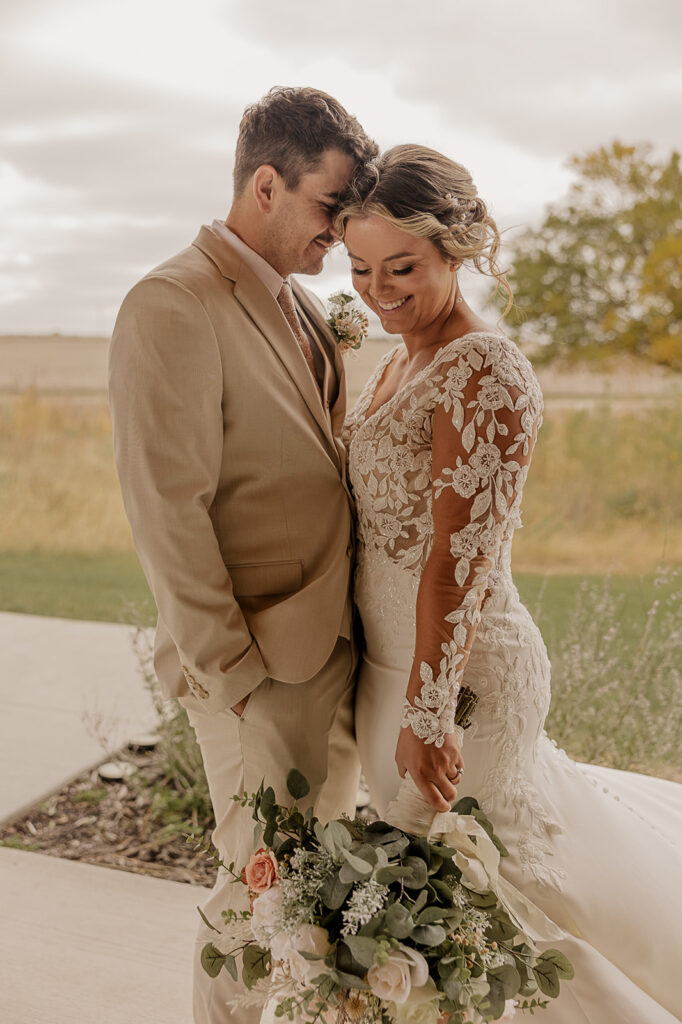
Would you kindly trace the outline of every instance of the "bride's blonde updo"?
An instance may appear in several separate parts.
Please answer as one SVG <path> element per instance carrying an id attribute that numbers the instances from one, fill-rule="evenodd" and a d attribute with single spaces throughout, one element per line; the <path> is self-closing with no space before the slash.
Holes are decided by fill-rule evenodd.
<path id="1" fill-rule="evenodd" d="M 470 174 L 464 167 L 438 152 L 423 146 L 408 144 L 394 147 L 361 167 L 342 198 L 334 226 L 338 234 L 343 238 L 347 222 L 353 216 L 379 216 L 400 229 L 415 236 L 430 239 L 446 262 L 459 264 L 467 262 L 474 265 L 478 271 L 495 278 L 509 298 L 503 316 L 510 310 L 513 300 L 512 290 L 497 260 L 500 247 L 499 231 L 484 202 L 478 195 Z"/>

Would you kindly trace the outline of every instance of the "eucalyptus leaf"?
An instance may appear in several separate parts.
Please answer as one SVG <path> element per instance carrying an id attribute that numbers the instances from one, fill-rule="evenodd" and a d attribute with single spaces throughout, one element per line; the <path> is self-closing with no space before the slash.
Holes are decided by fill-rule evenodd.
<path id="1" fill-rule="evenodd" d="M 422 890 L 417 897 L 410 911 L 413 917 L 418 913 L 426 906 L 428 899 L 426 891 Z"/>
<path id="2" fill-rule="evenodd" d="M 414 926 L 414 923 L 410 914 L 405 907 L 398 903 L 393 903 L 386 909 L 384 923 L 385 930 L 394 938 L 401 939 L 408 937 L 411 933 Z"/>
<path id="3" fill-rule="evenodd" d="M 226 962 L 227 956 L 221 953 L 213 943 L 208 943 L 202 949 L 200 959 L 201 964 L 205 972 L 212 978 L 216 977 Z"/>
<path id="4" fill-rule="evenodd" d="M 486 937 L 488 941 L 505 942 L 513 938 L 517 935 L 518 931 L 517 927 L 503 911 L 492 917 L 489 925 L 486 930 Z"/>
<path id="5" fill-rule="evenodd" d="M 347 829 L 340 822 L 332 820 L 326 825 L 324 830 L 326 835 L 329 836 L 335 850 L 339 853 L 350 848 L 352 843 L 352 839 Z"/>
<path id="6" fill-rule="evenodd" d="M 238 981 L 238 972 L 237 963 L 235 957 L 232 955 L 227 954 L 225 957 L 225 961 L 224 966 L 228 973 L 230 974 L 234 981 Z"/>
<path id="7" fill-rule="evenodd" d="M 551 961 L 539 960 L 532 969 L 533 974 L 540 990 L 543 994 L 555 999 L 559 994 L 560 990 L 560 986 L 557 969 Z"/>
<path id="8" fill-rule="evenodd" d="M 432 946 L 440 945 L 446 939 L 446 934 L 445 930 L 441 925 L 435 924 L 428 924 L 421 926 L 415 926 L 412 931 L 411 936 L 414 941 L 423 945 Z"/>
<path id="9" fill-rule="evenodd" d="M 296 800 L 301 799 L 309 794 L 310 790 L 309 782 L 301 772 L 294 768 L 289 771 L 287 778 L 287 789 L 291 796 Z"/>
<path id="10" fill-rule="evenodd" d="M 242 979 L 248 990 L 261 978 L 267 977 L 270 972 L 271 956 L 270 952 L 255 944 L 249 944 L 244 948 L 242 956 Z"/>
<path id="11" fill-rule="evenodd" d="M 344 942 L 348 947 L 354 959 L 364 967 L 368 968 L 373 965 L 378 944 L 373 938 L 356 935 L 349 935 L 344 937 Z"/>
<path id="12" fill-rule="evenodd" d="M 336 979 L 341 987 L 363 990 L 369 990 L 370 986 L 360 977 L 352 974 L 348 974 L 337 970 L 334 973 Z"/>
<path id="13" fill-rule="evenodd" d="M 389 858 L 400 857 L 409 846 L 409 839 L 402 835 L 401 837 L 389 843 L 383 843 L 380 848 Z"/>
<path id="14" fill-rule="evenodd" d="M 426 863 L 427 869 L 430 865 L 432 847 L 428 840 L 425 836 L 418 836 L 413 838 L 410 847 L 410 855 L 420 857 Z"/>
<path id="15" fill-rule="evenodd" d="M 502 984 L 504 991 L 504 1000 L 513 998 L 518 992 L 521 986 L 521 978 L 519 973 L 513 965 L 509 964 L 504 964 L 499 967 L 488 970 L 488 979 L 494 978 Z"/>
<path id="16" fill-rule="evenodd" d="M 358 868 L 352 862 L 347 862 L 342 865 L 339 872 L 339 878 L 342 883 L 352 883 L 369 879 L 373 871 L 372 867 L 361 861 L 364 866 L 363 868 Z M 359 859 L 354 858 L 355 862 Z"/>
<path id="17" fill-rule="evenodd" d="M 276 822 L 268 821 L 265 828 L 263 836 L 263 841 L 266 847 L 273 848 L 275 844 L 276 830 Z"/>
<path id="18" fill-rule="evenodd" d="M 558 950 L 554 949 L 550 949 L 541 954 L 539 960 L 546 961 L 552 963 L 555 967 L 559 978 L 570 979 L 574 977 L 574 970 L 573 966 L 566 956 Z"/>
<path id="19" fill-rule="evenodd" d="M 375 880 L 381 884 L 386 885 L 390 885 L 393 881 L 398 881 L 407 877 L 412 877 L 413 872 L 411 868 L 400 865 L 390 865 L 378 869 L 375 874 Z"/>
<path id="20" fill-rule="evenodd" d="M 422 858 L 414 856 L 404 858 L 403 863 L 406 867 L 410 867 L 412 871 L 411 877 L 405 878 L 404 883 L 407 888 L 422 890 L 428 881 L 428 868 L 426 863 Z"/>
<path id="21" fill-rule="evenodd" d="M 271 787 L 267 787 L 263 792 L 260 803 L 260 810 L 263 817 L 267 819 L 276 808 L 276 803 L 274 789 Z"/>
<path id="22" fill-rule="evenodd" d="M 446 913 L 445 908 L 434 907 L 427 907 L 414 917 L 417 925 L 424 925 L 434 923 L 439 923 L 443 921 Z"/>
<path id="23" fill-rule="evenodd" d="M 496 896 L 493 892 L 479 893 L 472 890 L 467 890 L 467 895 L 470 903 L 481 909 L 487 909 L 495 907 L 498 901 Z"/>
<path id="24" fill-rule="evenodd" d="M 403 836 L 403 833 L 392 825 L 382 820 L 378 820 L 370 823 L 364 830 L 363 837 L 365 842 L 380 844 L 384 842 L 390 842 Z"/>
<path id="25" fill-rule="evenodd" d="M 352 888 L 352 880 L 348 882 L 342 882 L 337 871 L 335 874 L 327 878 L 320 887 L 319 894 L 326 907 L 332 910 L 340 909 Z"/>
<path id="26" fill-rule="evenodd" d="M 218 934 L 221 934 L 220 929 L 216 928 L 208 919 L 201 907 L 197 906 L 197 910 L 202 920 L 207 927 Z"/>
<path id="27" fill-rule="evenodd" d="M 486 1012 L 486 1017 L 497 1019 L 503 1015 L 504 1011 L 506 998 L 505 993 L 505 985 L 497 978 L 489 973 L 488 976 L 489 990 L 487 994 L 487 1000 L 489 1004 L 489 1008 Z"/>
<path id="28" fill-rule="evenodd" d="M 457 1003 L 462 987 L 461 983 L 456 977 L 451 977 L 446 979 L 443 985 L 443 989 L 445 993 L 453 1002 Z"/>
<path id="29" fill-rule="evenodd" d="M 338 943 L 335 950 L 333 966 L 335 970 L 349 976 L 353 976 L 359 978 L 364 978 L 367 972 L 367 968 L 359 961 L 354 957 L 349 946 L 345 941 L 345 936 L 344 939 Z"/>
<path id="30" fill-rule="evenodd" d="M 462 815 L 468 815 L 472 813 L 473 808 L 479 809 L 478 801 L 473 797 L 462 797 L 453 805 L 452 810 L 455 813 Z"/>
<path id="31" fill-rule="evenodd" d="M 447 883 L 439 879 L 431 878 L 430 883 L 436 893 L 439 900 L 444 903 L 446 907 L 452 907 L 454 900 L 452 890 Z"/>

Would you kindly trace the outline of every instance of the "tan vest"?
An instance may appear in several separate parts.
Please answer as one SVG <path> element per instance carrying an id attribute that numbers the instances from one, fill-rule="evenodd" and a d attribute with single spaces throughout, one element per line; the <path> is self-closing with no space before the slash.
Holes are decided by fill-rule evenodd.
<path id="1" fill-rule="evenodd" d="M 110 351 L 109 381 L 116 463 L 134 542 L 159 611 L 155 666 L 165 696 L 196 695 L 210 711 L 232 706 L 267 676 L 294 684 L 312 677 L 327 660 L 339 635 L 350 636 L 351 501 L 345 481 L 345 453 L 339 438 L 345 412 L 345 382 L 342 362 L 318 300 L 295 282 L 294 295 L 319 342 L 326 366 L 322 397 L 276 299 L 224 239 L 203 226 L 194 244 L 148 274 L 127 295 L 117 318 Z"/>

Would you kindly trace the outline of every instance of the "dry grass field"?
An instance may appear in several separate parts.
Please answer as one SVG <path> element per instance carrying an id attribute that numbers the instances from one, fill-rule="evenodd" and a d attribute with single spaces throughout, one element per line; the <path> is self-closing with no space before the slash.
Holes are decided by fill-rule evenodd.
<path id="1" fill-rule="evenodd" d="M 677 377 L 630 367 L 611 374 L 550 369 L 540 371 L 547 409 L 524 499 L 524 527 L 515 540 L 515 565 L 518 571 L 576 573 L 646 573 L 661 563 L 682 565 L 682 381 Z M 131 542 L 120 499 L 111 452 L 111 432 L 105 393 L 107 340 L 55 337 L 45 338 L 0 338 L 0 499 L 3 511 L 0 551 L 57 551 L 87 554 L 131 551 Z M 383 352 L 393 346 L 391 340 L 367 343 L 358 357 L 348 356 L 349 391 L 352 402 Z"/>

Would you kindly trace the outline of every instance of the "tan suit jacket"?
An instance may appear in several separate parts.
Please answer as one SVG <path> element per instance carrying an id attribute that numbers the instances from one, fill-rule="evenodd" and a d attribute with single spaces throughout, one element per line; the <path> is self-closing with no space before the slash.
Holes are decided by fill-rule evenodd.
<path id="1" fill-rule="evenodd" d="M 345 484 L 345 453 L 338 437 L 346 410 L 343 364 L 318 300 L 295 282 L 294 295 L 320 343 L 326 373 L 322 397 L 276 299 L 224 238 L 204 226 L 192 245 L 148 274 L 127 294 L 117 319 L 110 349 L 109 381 L 116 462 L 134 543 L 159 610 L 155 657 L 156 671 L 165 696 L 195 695 L 207 710 L 221 710 L 237 703 L 266 677 L 294 683 L 311 678 L 329 658 L 339 635 L 350 637 L 351 500 Z"/>

